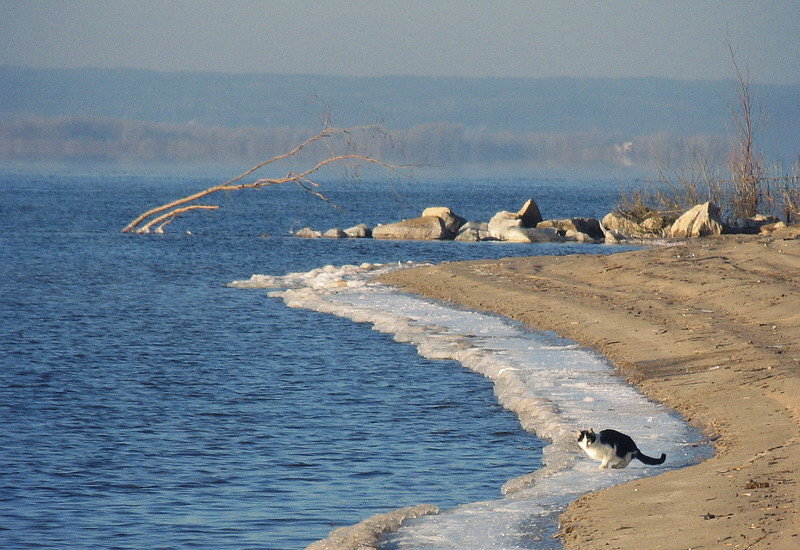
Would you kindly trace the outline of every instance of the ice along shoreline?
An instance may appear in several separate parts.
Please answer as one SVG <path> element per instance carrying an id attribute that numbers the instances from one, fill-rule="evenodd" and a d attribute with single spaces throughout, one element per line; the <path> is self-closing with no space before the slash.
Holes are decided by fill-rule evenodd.
<path id="1" fill-rule="evenodd" d="M 435 505 L 423 505 L 400 509 L 388 514 L 379 514 L 352 527 L 335 530 L 330 537 L 309 547 L 326 548 L 375 544 L 382 532 L 393 531 L 387 538 L 392 548 L 412 547 L 423 539 L 430 549 L 454 544 L 464 547 L 493 544 L 503 548 L 550 548 L 560 546 L 552 538 L 557 528 L 557 518 L 570 501 L 589 491 L 664 471 L 657 468 L 632 467 L 615 473 L 600 472 L 576 449 L 575 431 L 587 427 L 615 427 L 632 434 L 643 448 L 658 447 L 670 456 L 669 469 L 694 464 L 710 454 L 708 448 L 698 445 L 702 437 L 670 411 L 645 399 L 631 386 L 624 382 L 605 358 L 551 334 L 534 333 L 508 320 L 472 311 L 460 310 L 403 293 L 375 281 L 375 277 L 410 266 L 363 264 L 359 266 L 333 266 L 282 276 L 253 275 L 252 279 L 230 283 L 237 288 L 272 288 L 271 296 L 282 298 L 288 306 L 310 309 L 372 324 L 373 329 L 392 334 L 396 341 L 415 345 L 421 355 L 433 359 L 452 359 L 492 380 L 499 403 L 517 415 L 523 428 L 546 441 L 542 468 L 505 483 L 500 500 L 466 504 L 437 513 Z"/>

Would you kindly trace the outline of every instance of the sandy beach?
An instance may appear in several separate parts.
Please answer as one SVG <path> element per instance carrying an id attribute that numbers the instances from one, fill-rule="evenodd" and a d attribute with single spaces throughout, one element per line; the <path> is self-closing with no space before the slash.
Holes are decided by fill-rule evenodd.
<path id="1" fill-rule="evenodd" d="M 648 396 L 674 409 L 712 441 L 717 455 L 701 464 L 624 484 L 578 498 L 561 517 L 561 533 L 566 549 L 800 548 L 800 275 L 800 228 L 793 227 L 765 235 L 729 235 L 610 255 L 553 256 L 455 263 L 394 272 L 383 279 L 410 292 L 500 314 L 538 329 L 551 330 L 607 355 L 624 378 Z"/>

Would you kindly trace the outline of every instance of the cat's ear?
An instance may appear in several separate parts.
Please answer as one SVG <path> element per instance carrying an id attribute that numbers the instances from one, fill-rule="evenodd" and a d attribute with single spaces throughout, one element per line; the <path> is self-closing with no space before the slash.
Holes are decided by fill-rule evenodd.
<path id="1" fill-rule="evenodd" d="M 588 431 L 589 434 L 590 432 L 590 434 L 594 435 L 593 427 L 592 429 L 591 427 Z"/>

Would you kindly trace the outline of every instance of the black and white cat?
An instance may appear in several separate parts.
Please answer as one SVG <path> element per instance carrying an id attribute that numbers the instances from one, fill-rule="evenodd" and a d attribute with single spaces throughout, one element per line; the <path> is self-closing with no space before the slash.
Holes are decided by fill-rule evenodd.
<path id="1" fill-rule="evenodd" d="M 599 468 L 603 469 L 609 466 L 613 468 L 625 468 L 635 458 L 648 465 L 658 465 L 665 462 L 666 456 L 663 452 L 658 459 L 642 454 L 630 436 L 612 429 L 604 429 L 597 434 L 591 429 L 579 431 L 578 444 L 590 458 L 601 461 Z"/>

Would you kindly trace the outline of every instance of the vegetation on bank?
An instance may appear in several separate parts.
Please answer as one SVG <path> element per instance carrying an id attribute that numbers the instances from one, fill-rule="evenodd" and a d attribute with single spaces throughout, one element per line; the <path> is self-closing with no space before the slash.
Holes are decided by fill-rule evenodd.
<path id="1" fill-rule="evenodd" d="M 672 164 L 667 155 L 659 154 L 659 185 L 639 189 L 623 197 L 618 210 L 636 221 L 644 220 L 655 212 L 678 213 L 699 204 L 710 202 L 720 208 L 724 220 L 729 230 L 748 231 L 748 222 L 761 217 L 772 217 L 789 225 L 800 222 L 800 153 L 790 167 L 776 161 L 768 163 L 756 139 L 759 129 L 767 122 L 763 110 L 757 101 L 747 68 L 740 67 L 730 43 L 729 48 L 736 79 L 736 103 L 731 109 L 733 135 L 729 143 L 726 157 L 700 143 L 692 143 L 689 155 L 679 165 Z"/>

